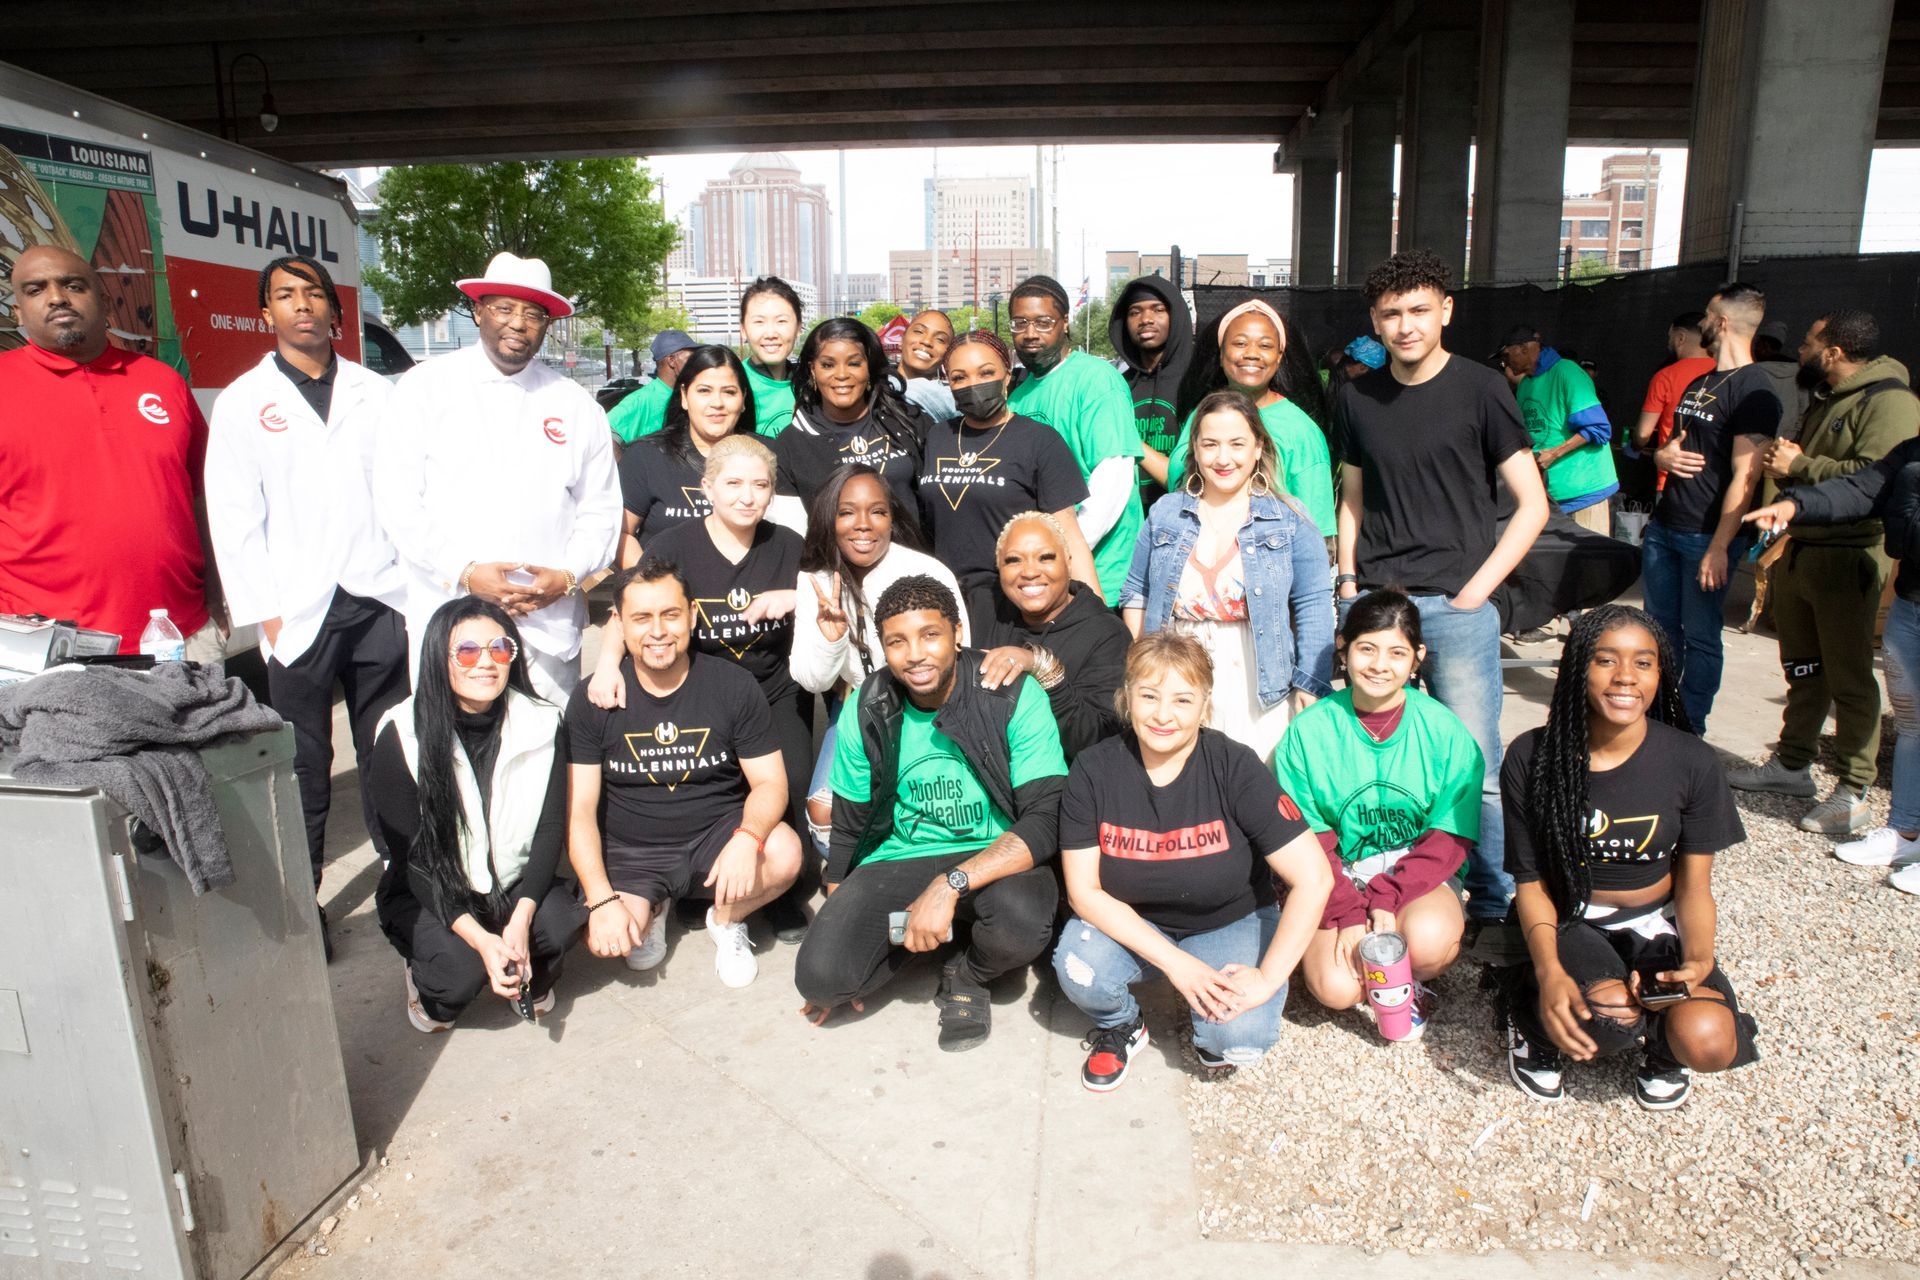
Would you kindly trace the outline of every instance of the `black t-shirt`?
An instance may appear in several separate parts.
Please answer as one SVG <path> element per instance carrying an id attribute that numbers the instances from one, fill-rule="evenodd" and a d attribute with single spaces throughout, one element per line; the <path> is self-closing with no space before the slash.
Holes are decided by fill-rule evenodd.
<path id="1" fill-rule="evenodd" d="M 1331 433 L 1336 459 L 1362 469 L 1364 510 L 1356 546 L 1356 573 L 1366 587 L 1397 585 L 1416 593 L 1456 594 L 1486 559 L 1496 541 L 1496 470 L 1508 457 L 1531 448 L 1531 440 L 1504 379 L 1496 371 L 1455 355 L 1426 383 L 1401 385 L 1385 367 L 1343 385 L 1335 396 Z"/>
<path id="2" fill-rule="evenodd" d="M 914 510 L 915 486 L 929 420 L 918 408 L 902 400 L 888 404 L 896 433 L 891 437 L 873 421 L 872 408 L 855 423 L 833 423 L 819 407 L 796 411 L 793 423 L 771 442 L 777 461 L 776 481 L 779 493 L 796 495 L 809 502 L 838 466 L 858 461 L 873 467 L 887 483 L 897 505 Z"/>
<path id="3" fill-rule="evenodd" d="M 739 762 L 778 752 L 767 700 L 756 682 L 736 665 L 695 652 L 682 685 L 666 697 L 654 697 L 638 682 L 630 655 L 621 661 L 627 707 L 605 711 L 588 701 L 585 682 L 574 689 L 563 725 L 567 760 L 574 765 L 600 765 L 602 772 L 601 828 L 606 842 L 618 845 L 657 845 L 692 839 L 732 815 L 750 791 Z"/>
<path id="4" fill-rule="evenodd" d="M 1630 891 L 1654 885 L 1671 872 L 1674 854 L 1713 854 L 1746 840 L 1746 835 L 1717 755 L 1701 738 L 1668 725 L 1650 721 L 1645 740 L 1627 761 L 1611 770 L 1588 773 L 1588 836 L 1590 884 L 1595 891 Z M 1527 806 L 1527 776 L 1543 729 L 1534 729 L 1520 736 L 1507 750 L 1501 773 L 1505 831 L 1505 869 L 1519 883 L 1543 879 Z"/>
<path id="5" fill-rule="evenodd" d="M 1773 380 L 1760 365 L 1749 364 L 1730 371 L 1710 371 L 1690 383 L 1673 411 L 1674 432 L 1689 451 L 1704 454 L 1708 463 L 1698 475 L 1690 477 L 1669 474 L 1652 519 L 1675 532 L 1711 533 L 1719 521 L 1722 504 L 1732 476 L 1733 445 L 1737 436 L 1772 438 L 1779 432 L 1784 414 Z"/>
<path id="6" fill-rule="evenodd" d="M 767 591 L 795 589 L 803 541 L 794 531 L 764 520 L 756 527 L 751 547 L 737 566 L 716 547 L 703 519 L 679 524 L 647 543 L 647 552 L 678 563 L 693 596 L 693 647 L 738 664 L 756 677 L 770 702 L 792 693 L 796 688 L 787 669 L 792 641 L 792 614 L 750 625 L 741 616 L 754 597 Z"/>
<path id="7" fill-rule="evenodd" d="M 1073 762 L 1060 811 L 1060 845 L 1063 850 L 1099 848 L 1101 887 L 1175 939 L 1223 927 L 1276 900 L 1267 856 L 1310 829 L 1250 748 L 1204 728 L 1179 777 L 1163 788 L 1150 781 L 1130 731 L 1084 749 Z"/>
<path id="8" fill-rule="evenodd" d="M 619 478 L 625 509 L 640 518 L 635 533 L 642 545 L 676 525 L 711 514 L 712 506 L 701 487 L 702 465 L 688 462 L 663 444 L 659 434 L 643 437 L 628 446 L 619 463 Z"/>
<path id="9" fill-rule="evenodd" d="M 1028 510 L 1055 512 L 1086 500 L 1089 491 L 1071 449 L 1053 428 L 1018 414 L 1001 426 L 982 430 L 968 427 L 962 417 L 936 423 L 929 429 L 919 475 L 919 495 L 923 526 L 931 540 L 935 554 L 964 584 L 997 574 L 993 547 L 1008 518 Z"/>

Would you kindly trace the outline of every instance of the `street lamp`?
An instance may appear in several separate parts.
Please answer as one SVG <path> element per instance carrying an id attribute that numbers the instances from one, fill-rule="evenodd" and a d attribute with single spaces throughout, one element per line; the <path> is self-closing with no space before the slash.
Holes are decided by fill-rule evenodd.
<path id="1" fill-rule="evenodd" d="M 270 73 L 266 63 L 258 54 L 244 52 L 235 56 L 225 67 L 224 84 L 217 82 L 217 90 L 224 89 L 219 104 L 223 127 L 230 123 L 233 141 L 240 141 L 240 127 L 237 110 L 238 95 L 235 83 L 237 68 L 244 61 L 251 60 L 260 67 L 263 89 L 258 118 L 261 128 L 268 133 L 276 131 L 280 121 L 271 87 Z M 229 115 L 229 104 L 233 105 L 233 113 Z"/>

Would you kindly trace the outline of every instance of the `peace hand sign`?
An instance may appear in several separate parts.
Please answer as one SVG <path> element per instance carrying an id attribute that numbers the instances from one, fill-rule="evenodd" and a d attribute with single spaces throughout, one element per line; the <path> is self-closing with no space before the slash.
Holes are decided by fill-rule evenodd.
<path id="1" fill-rule="evenodd" d="M 808 578 L 818 601 L 817 621 L 821 635 L 830 643 L 837 643 L 847 635 L 850 623 L 843 604 L 840 574 L 836 572 L 832 577 L 830 594 L 822 591 L 818 576 Z"/>

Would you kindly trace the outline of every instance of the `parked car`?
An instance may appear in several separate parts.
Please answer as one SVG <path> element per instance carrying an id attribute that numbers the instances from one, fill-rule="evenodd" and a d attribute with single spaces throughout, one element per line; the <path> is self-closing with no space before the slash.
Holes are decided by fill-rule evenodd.
<path id="1" fill-rule="evenodd" d="M 371 320 L 362 320 L 364 364 L 367 368 L 390 381 L 395 381 L 417 363 L 391 331 L 381 323 Z"/>
<path id="2" fill-rule="evenodd" d="M 629 376 L 612 379 L 605 383 L 594 392 L 595 399 L 604 411 L 611 412 L 618 403 L 645 384 L 649 379 Z"/>

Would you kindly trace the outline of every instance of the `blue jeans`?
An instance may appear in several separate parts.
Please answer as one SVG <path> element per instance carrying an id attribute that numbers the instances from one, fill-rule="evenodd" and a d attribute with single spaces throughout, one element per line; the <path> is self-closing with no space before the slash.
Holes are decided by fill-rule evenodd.
<path id="1" fill-rule="evenodd" d="M 1069 920 L 1054 953 L 1054 969 L 1068 998 L 1100 1028 L 1131 1026 L 1140 1016 L 1140 1007 L 1130 988 L 1160 971 L 1076 916 Z M 1285 984 L 1266 1003 L 1219 1024 L 1192 1014 L 1195 1044 L 1230 1063 L 1246 1066 L 1258 1061 L 1279 1039 L 1287 990 Z M 1256 968 L 1276 932 L 1280 909 L 1267 905 L 1226 926 L 1175 941 L 1180 950 L 1218 970 L 1230 962 Z"/>
<path id="2" fill-rule="evenodd" d="M 1884 671 L 1897 734 L 1892 767 L 1890 826 L 1901 833 L 1920 831 L 1920 701 L 1920 606 L 1897 596 L 1890 607 L 1883 638 Z"/>
<path id="3" fill-rule="evenodd" d="M 1680 666 L 1678 691 L 1696 734 L 1703 735 L 1722 677 L 1724 663 L 1722 633 L 1725 600 L 1734 568 L 1743 553 L 1745 540 L 1736 538 L 1728 553 L 1728 582 L 1711 592 L 1700 589 L 1697 570 L 1713 539 L 1710 533 L 1679 532 L 1650 520 L 1643 539 L 1643 591 L 1645 607 L 1666 632 Z"/>
<path id="4" fill-rule="evenodd" d="M 831 797 L 830 778 L 834 755 L 836 750 L 838 726 L 837 703 L 830 698 L 829 718 L 808 788 L 808 798 Z M 814 832 L 809 820 L 809 841 L 823 861 L 829 857 L 827 842 Z"/>

